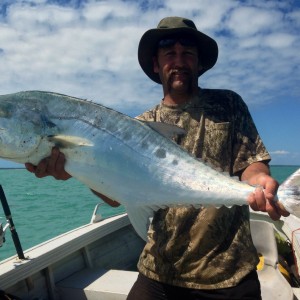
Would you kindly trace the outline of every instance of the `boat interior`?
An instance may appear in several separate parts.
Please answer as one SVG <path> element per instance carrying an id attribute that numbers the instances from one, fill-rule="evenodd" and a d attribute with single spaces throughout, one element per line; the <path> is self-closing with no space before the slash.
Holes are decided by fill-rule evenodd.
<path id="1" fill-rule="evenodd" d="M 136 235 L 126 213 L 103 220 L 99 217 L 93 216 L 91 223 L 61 235 L 25 251 L 25 260 L 20 260 L 16 256 L 0 262 L 0 289 L 19 297 L 23 300 L 51 299 L 74 300 L 122 300 L 126 298 L 137 277 L 136 263 L 144 245 L 143 240 Z M 265 216 L 254 214 L 251 219 L 251 230 L 255 246 L 262 259 L 257 271 L 261 283 L 262 295 L 263 300 L 285 300 L 300 299 L 299 288 L 291 283 L 290 278 L 285 277 L 280 269 L 278 250 L 275 233 L 281 231 L 286 222 L 279 221 L 273 222 L 266 221 Z M 300 223 L 294 225 L 299 227 Z"/>

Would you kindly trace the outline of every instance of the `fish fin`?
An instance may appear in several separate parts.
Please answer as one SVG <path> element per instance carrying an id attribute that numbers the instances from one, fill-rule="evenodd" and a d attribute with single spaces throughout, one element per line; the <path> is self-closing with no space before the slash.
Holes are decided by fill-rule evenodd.
<path id="1" fill-rule="evenodd" d="M 296 171 L 281 184 L 278 190 L 277 195 L 278 199 L 285 210 L 286 210 L 290 213 L 300 218 L 300 168 Z"/>
<path id="2" fill-rule="evenodd" d="M 47 137 L 49 141 L 53 142 L 57 146 L 60 148 L 71 148 L 81 146 L 93 146 L 94 144 L 90 141 L 81 137 L 74 136 L 60 135 L 50 135 Z"/>
<path id="3" fill-rule="evenodd" d="M 152 208 L 143 206 L 144 207 L 132 205 L 134 206 L 126 206 L 125 204 L 125 208 L 131 223 L 137 233 L 143 240 L 147 241 L 148 230 L 153 217 L 154 212 Z"/>
<path id="4" fill-rule="evenodd" d="M 178 127 L 178 126 L 160 122 L 155 122 L 141 121 L 145 124 L 151 128 L 165 137 L 171 139 L 178 136 L 182 136 L 186 135 L 186 131 L 182 128 Z"/>

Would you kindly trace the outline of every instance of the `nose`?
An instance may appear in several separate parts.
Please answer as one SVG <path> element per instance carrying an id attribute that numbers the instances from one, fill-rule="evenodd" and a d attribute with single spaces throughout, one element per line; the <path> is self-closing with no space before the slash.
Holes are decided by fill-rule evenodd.
<path id="1" fill-rule="evenodd" d="M 185 66 L 185 62 L 183 56 L 179 54 L 177 54 L 174 58 L 174 66 L 176 67 L 180 67 L 178 68 Z"/>
<path id="2" fill-rule="evenodd" d="M 174 57 L 174 65 L 177 67 L 182 67 L 186 65 L 186 62 L 184 48 L 181 44 L 177 42 L 174 47 L 175 54 Z"/>

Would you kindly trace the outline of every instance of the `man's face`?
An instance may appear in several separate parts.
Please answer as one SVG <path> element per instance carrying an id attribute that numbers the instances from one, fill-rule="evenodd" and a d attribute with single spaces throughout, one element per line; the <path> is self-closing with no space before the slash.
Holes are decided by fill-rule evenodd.
<path id="1" fill-rule="evenodd" d="M 154 72 L 158 73 L 162 82 L 163 86 L 165 92 L 172 93 L 178 93 L 189 94 L 193 93 L 198 86 L 198 73 L 200 68 L 199 63 L 197 47 L 195 46 L 185 46 L 178 42 L 174 43 L 176 44 L 170 46 L 164 47 L 159 47 L 157 52 L 157 56 L 153 58 L 154 66 Z"/>

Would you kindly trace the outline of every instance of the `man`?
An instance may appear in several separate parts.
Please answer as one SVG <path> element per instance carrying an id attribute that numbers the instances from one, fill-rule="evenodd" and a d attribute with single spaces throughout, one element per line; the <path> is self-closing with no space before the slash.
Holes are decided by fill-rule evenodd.
<path id="1" fill-rule="evenodd" d="M 261 140 L 246 106 L 241 97 L 232 91 L 203 89 L 198 87 L 198 77 L 211 68 L 216 62 L 218 54 L 217 43 L 211 38 L 199 31 L 191 20 L 177 17 L 169 17 L 162 20 L 156 29 L 148 30 L 142 37 L 139 45 L 138 56 L 141 67 L 148 76 L 157 83 L 162 84 L 164 97 L 160 104 L 138 117 L 142 120 L 170 123 L 186 129 L 186 137 L 176 138 L 176 142 L 193 154 L 224 172 L 237 176 L 250 184 L 259 186 L 248 200 L 252 209 L 267 212 L 273 220 L 287 214 L 274 205 L 273 199 L 279 184 L 270 176 L 268 164 L 270 157 Z M 172 208 L 161 210 L 155 213 L 148 235 L 148 241 L 140 257 L 138 267 L 140 274 L 128 297 L 128 300 L 173 299 L 261 299 L 259 282 L 257 277 L 256 268 L 258 258 L 250 235 L 248 206 L 234 206 L 230 208 L 225 207 L 217 208 L 212 207 L 199 209 L 191 207 Z M 51 175 L 58 179 L 67 179 L 71 176 L 64 171 L 64 156 L 54 147 L 51 157 L 44 159 L 37 167 L 27 164 L 27 169 L 40 177 Z M 119 204 L 98 193 L 105 201 L 114 206 Z"/>

